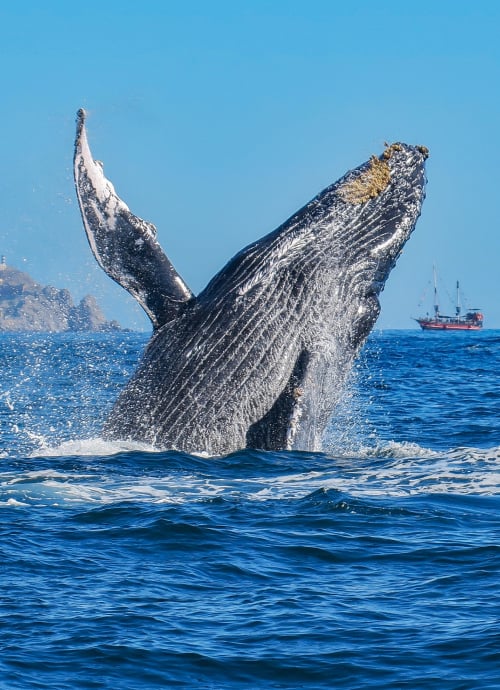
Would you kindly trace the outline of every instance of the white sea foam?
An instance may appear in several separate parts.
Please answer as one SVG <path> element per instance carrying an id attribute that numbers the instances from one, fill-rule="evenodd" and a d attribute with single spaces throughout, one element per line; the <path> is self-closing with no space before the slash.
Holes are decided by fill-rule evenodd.
<path id="1" fill-rule="evenodd" d="M 216 459 L 209 475 L 205 466 L 202 471 L 192 468 L 170 470 L 165 459 L 165 472 L 158 472 L 159 476 L 148 476 L 129 468 L 126 474 L 121 474 L 119 466 L 113 466 L 113 456 L 125 452 L 155 453 L 155 448 L 136 443 L 110 442 L 97 438 L 73 440 L 52 446 L 45 438 L 31 457 L 35 465 L 37 458 L 54 458 L 53 468 L 25 469 L 20 474 L 13 471 L 0 473 L 0 505 L 20 508 L 27 506 L 73 506 L 77 504 L 105 505 L 117 502 L 139 502 L 152 504 L 194 502 L 220 497 L 259 501 L 301 499 L 318 490 L 334 490 L 358 497 L 400 497 L 434 493 L 489 495 L 498 495 L 500 484 L 500 446 L 485 449 L 464 447 L 443 451 L 430 450 L 413 443 L 386 442 L 372 446 L 362 446 L 354 453 L 351 448 L 345 455 L 318 456 L 313 469 L 309 470 L 301 454 L 297 457 L 296 472 L 292 467 L 282 474 L 259 471 L 257 459 L 255 476 L 241 476 L 238 470 L 228 476 L 226 464 L 224 476 L 218 476 Z M 81 458 L 76 469 L 57 464 L 57 457 L 64 461 L 69 457 Z"/>
<path id="2" fill-rule="evenodd" d="M 416 443 L 410 442 L 402 442 L 391 441 L 384 443 L 378 443 L 374 446 L 361 446 L 356 452 L 360 457 L 371 458 L 377 457 L 382 458 L 409 459 L 407 458 L 431 458 L 439 456 L 439 452 L 424 448 Z"/>
<path id="3" fill-rule="evenodd" d="M 22 507 L 28 507 L 29 503 L 22 502 L 13 498 L 8 498 L 8 499 L 4 501 L 0 501 L 0 506 Z"/>
<path id="4" fill-rule="evenodd" d="M 84 456 L 110 456 L 125 452 L 158 452 L 152 445 L 137 442 L 115 441 L 107 441 L 100 438 L 80 439 L 71 440 L 53 445 L 49 440 L 44 437 L 38 437 L 38 446 L 29 456 L 33 458 L 42 456 L 47 457 Z"/>
<path id="5" fill-rule="evenodd" d="M 104 505 L 119 502 L 135 502 L 155 504 L 173 504 L 202 501 L 218 497 L 256 501 L 301 499 L 319 490 L 333 490 L 360 498 L 383 498 L 413 496 L 421 494 L 454 494 L 497 495 L 500 484 L 500 473 L 498 465 L 499 448 L 487 450 L 468 449 L 465 455 L 461 449 L 428 457 L 380 459 L 379 463 L 357 460 L 362 463 L 356 467 L 356 458 L 325 459 L 325 469 L 269 476 L 240 477 L 236 471 L 234 477 L 211 477 L 191 471 L 168 471 L 160 476 L 126 475 L 108 473 L 106 468 L 93 465 L 78 472 L 59 471 L 55 469 L 23 472 L 20 476 L 0 475 L 1 504 L 15 507 L 30 506 L 73 506 L 77 504 Z"/>

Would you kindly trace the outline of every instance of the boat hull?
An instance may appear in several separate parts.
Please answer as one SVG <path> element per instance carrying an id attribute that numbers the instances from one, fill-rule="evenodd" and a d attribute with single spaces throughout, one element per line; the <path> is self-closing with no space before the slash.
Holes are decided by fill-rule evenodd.
<path id="1" fill-rule="evenodd" d="M 427 331 L 478 331 L 482 329 L 482 324 L 465 322 L 457 323 L 450 322 L 446 323 L 432 320 L 422 320 L 416 319 L 422 329 Z"/>

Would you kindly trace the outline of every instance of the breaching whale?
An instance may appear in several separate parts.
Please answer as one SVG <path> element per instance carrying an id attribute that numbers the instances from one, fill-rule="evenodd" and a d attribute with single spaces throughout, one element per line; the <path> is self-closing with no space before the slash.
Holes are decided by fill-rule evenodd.
<path id="1" fill-rule="evenodd" d="M 242 448 L 321 450 L 322 438 L 354 359 L 380 313 L 378 295 L 418 219 L 425 194 L 425 147 L 394 143 L 323 191 L 274 231 L 238 252 L 196 298 L 160 248 L 155 226 L 133 215 L 104 175 L 102 163 L 93 160 L 87 141 L 84 110 L 78 111 L 74 166 L 76 191 L 87 236 L 94 255 L 104 271 L 137 299 L 151 319 L 154 332 L 135 373 L 123 390 L 103 428 L 103 437 L 112 440 L 134 440 L 148 443 L 158 448 L 220 456 Z"/>

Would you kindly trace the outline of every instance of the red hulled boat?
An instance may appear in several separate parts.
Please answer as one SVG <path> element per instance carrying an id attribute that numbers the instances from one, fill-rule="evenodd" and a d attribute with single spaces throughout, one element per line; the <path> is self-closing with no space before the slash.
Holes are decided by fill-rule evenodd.
<path id="1" fill-rule="evenodd" d="M 461 310 L 459 282 L 456 283 L 456 304 L 454 316 L 448 316 L 440 313 L 437 289 L 436 271 L 434 268 L 434 315 L 430 316 L 420 317 L 415 319 L 424 331 L 477 331 L 482 329 L 484 316 L 479 309 L 470 309 L 462 316 Z"/>

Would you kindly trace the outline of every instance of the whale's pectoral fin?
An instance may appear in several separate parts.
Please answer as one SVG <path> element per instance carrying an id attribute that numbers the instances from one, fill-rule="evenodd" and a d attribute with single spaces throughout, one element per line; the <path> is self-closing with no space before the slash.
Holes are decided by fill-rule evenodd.
<path id="1" fill-rule="evenodd" d="M 102 164 L 93 160 L 88 144 L 84 122 L 86 113 L 79 109 L 77 117 L 77 131 L 75 144 L 74 171 L 76 190 L 84 225 L 91 248 L 98 262 L 106 273 L 135 297 L 149 316 L 156 329 L 176 316 L 180 305 L 194 296 L 178 274 L 158 243 L 154 225 L 133 215 L 127 206 L 117 195 L 112 184 L 104 176 Z"/>
<path id="2" fill-rule="evenodd" d="M 308 350 L 303 350 L 297 359 L 289 381 L 269 411 L 259 420 L 249 427 L 246 438 L 247 447 L 269 450 L 291 449 L 300 415 L 300 400 L 302 393 L 301 385 L 305 377 L 310 358 Z"/>

